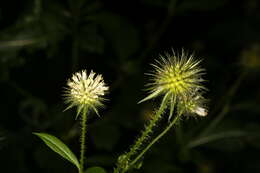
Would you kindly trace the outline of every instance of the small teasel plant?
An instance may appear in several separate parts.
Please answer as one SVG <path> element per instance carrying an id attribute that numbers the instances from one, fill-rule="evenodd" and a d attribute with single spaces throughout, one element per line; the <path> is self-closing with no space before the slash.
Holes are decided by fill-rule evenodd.
<path id="1" fill-rule="evenodd" d="M 159 58 L 153 66 L 153 70 L 147 74 L 150 78 L 151 81 L 147 84 L 147 89 L 150 94 L 138 103 L 141 103 L 159 96 L 162 96 L 162 100 L 158 109 L 147 124 L 141 134 L 130 148 L 129 151 L 119 156 L 114 173 L 124 173 L 133 168 L 137 168 L 141 167 L 141 160 L 146 152 L 163 136 L 180 120 L 183 115 L 197 115 L 203 117 L 207 115 L 207 109 L 205 106 L 205 98 L 201 95 L 207 90 L 202 83 L 203 82 L 202 75 L 206 72 L 200 65 L 201 60 L 196 60 L 192 54 L 187 54 L 183 49 L 181 54 L 176 54 L 173 50 L 171 54 L 167 53 Z M 168 110 L 169 115 L 168 118 L 168 124 L 160 134 L 153 139 L 149 139 L 155 127 L 163 117 L 163 115 Z"/>
<path id="2" fill-rule="evenodd" d="M 103 79 L 102 75 L 98 75 L 92 71 L 88 75 L 86 70 L 83 70 L 72 75 L 72 76 L 67 82 L 67 86 L 65 90 L 65 101 L 68 105 L 66 110 L 75 107 L 77 108 L 76 119 L 81 115 L 81 130 L 80 143 L 81 141 L 80 150 L 80 162 L 75 155 L 62 141 L 55 137 L 49 134 L 43 133 L 33 133 L 42 139 L 45 143 L 48 146 L 55 152 L 72 163 L 77 167 L 79 173 L 83 173 L 84 171 L 85 154 L 86 148 L 85 139 L 87 127 L 87 117 L 90 111 L 94 111 L 98 116 L 98 108 L 103 106 L 104 96 L 107 92 L 109 88 L 105 83 Z"/>
<path id="3" fill-rule="evenodd" d="M 192 54 L 188 54 L 183 51 L 179 55 L 172 51 L 172 54 L 167 53 L 159 58 L 153 66 L 153 70 L 147 74 L 150 78 L 150 81 L 147 85 L 148 96 L 141 100 L 139 103 L 141 103 L 155 98 L 161 96 L 161 101 L 160 105 L 148 121 L 141 133 L 134 143 L 127 152 L 118 157 L 114 173 L 124 173 L 134 168 L 140 168 L 142 165 L 142 159 L 145 153 L 178 122 L 181 120 L 183 116 L 199 116 L 203 117 L 207 115 L 206 100 L 203 96 L 204 92 L 207 90 L 203 85 L 204 79 L 201 78 L 206 71 L 200 67 L 201 60 L 196 60 Z M 79 160 L 71 150 L 59 139 L 49 134 L 43 133 L 33 133 L 39 137 L 54 151 L 75 165 L 78 169 L 78 173 L 83 173 L 85 169 L 84 165 L 86 148 L 85 139 L 87 128 L 87 119 L 91 110 L 98 115 L 98 109 L 103 106 L 104 96 L 108 90 L 108 86 L 104 82 L 102 75 L 97 75 L 92 70 L 89 74 L 84 70 L 71 75 L 73 76 L 68 80 L 64 95 L 65 97 L 65 103 L 69 104 L 66 110 L 76 106 L 76 119 L 80 117 L 82 129 L 80 139 L 80 158 Z M 166 125 L 158 135 L 151 138 L 155 128 L 162 118 L 167 118 L 168 122 Z M 94 167 L 86 171 L 88 172 L 104 172 L 104 170 L 99 167 Z M 168 112 L 168 116 L 163 116 Z"/>

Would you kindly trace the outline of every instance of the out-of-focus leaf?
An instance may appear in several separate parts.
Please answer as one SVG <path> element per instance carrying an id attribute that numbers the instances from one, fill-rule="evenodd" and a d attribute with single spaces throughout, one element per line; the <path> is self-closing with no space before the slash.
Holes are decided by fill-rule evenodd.
<path id="1" fill-rule="evenodd" d="M 17 40 L 1 41 L 0 44 L 0 50 L 9 49 L 15 47 L 22 47 L 30 45 L 32 45 L 41 41 L 41 39 L 37 39 L 31 38 L 33 39 L 23 39 Z"/>
<path id="2" fill-rule="evenodd" d="M 208 145 L 204 145 L 204 147 L 212 149 L 216 151 L 227 152 L 237 152 L 242 150 L 245 149 L 246 145 L 245 140 L 240 138 L 243 138 L 241 137 L 235 137 L 233 138 L 224 138 L 220 140 L 215 141 L 207 144 Z"/>
<path id="3" fill-rule="evenodd" d="M 109 166 L 113 165 L 116 160 L 114 159 L 116 159 L 113 155 L 109 154 L 98 154 L 96 155 L 87 157 L 86 162 L 90 164 L 91 165 L 96 165 Z"/>
<path id="4" fill-rule="evenodd" d="M 101 167 L 90 167 L 92 168 L 88 168 L 85 172 L 86 173 L 106 173 L 105 169 L 104 169 Z"/>
<path id="5" fill-rule="evenodd" d="M 169 3 L 170 0 L 142 0 L 143 3 L 151 6 L 158 7 L 167 7 Z"/>
<path id="6" fill-rule="evenodd" d="M 209 0 L 195 0 L 197 1 L 189 0 L 184 0 L 186 1 L 182 1 L 182 2 L 177 8 L 177 13 L 183 13 L 189 11 L 207 11 L 216 9 L 222 6 L 226 3 L 227 0 L 207 1 Z"/>
<path id="7" fill-rule="evenodd" d="M 20 103 L 20 105 L 18 110 L 19 112 L 20 117 L 21 115 L 22 120 L 31 125 L 36 126 L 43 127 L 46 122 L 42 119 L 45 114 L 46 116 L 47 112 L 47 106 L 42 100 L 38 98 L 30 97 L 29 93 L 28 93 L 20 88 L 18 88 L 18 86 L 14 84 L 11 86 L 16 87 L 16 89 L 20 91 L 19 92 L 25 96 L 29 97 L 25 99 Z M 41 119 L 40 121 L 38 120 Z"/>
<path id="8" fill-rule="evenodd" d="M 0 151 L 2 147 L 2 143 L 5 139 L 5 136 L 2 135 L 2 132 L 0 132 Z"/>
<path id="9" fill-rule="evenodd" d="M 53 151 L 57 153 L 64 158 L 72 163 L 79 169 L 80 169 L 80 166 L 78 160 L 74 154 L 62 141 L 55 137 L 51 135 L 44 133 L 32 133 L 34 134 L 43 140 L 47 146 L 51 148 Z"/>
<path id="10" fill-rule="evenodd" d="M 79 43 L 80 41 L 79 47 L 80 45 L 81 49 L 86 51 L 100 54 L 103 53 L 104 49 L 104 39 L 97 31 L 97 27 L 93 25 L 88 25 L 84 27 L 83 26 L 80 32 L 81 37 L 79 37 Z"/>
<path id="11" fill-rule="evenodd" d="M 260 149 L 260 125 L 257 123 L 248 123 L 245 127 L 245 129 L 249 131 L 249 132 L 253 134 L 254 135 L 247 136 L 246 141 L 248 144 L 256 148 Z"/>
<path id="12" fill-rule="evenodd" d="M 144 162 L 143 169 L 147 171 L 144 172 L 151 173 L 159 172 L 161 173 L 180 172 L 180 168 L 176 167 L 177 166 L 171 163 L 166 163 L 166 162 L 162 160 L 158 160 L 158 158 L 153 158 L 155 159 L 151 160 L 149 164 L 145 164 L 145 160 Z M 136 171 L 138 172 L 141 170 Z"/>
<path id="13" fill-rule="evenodd" d="M 234 105 L 233 107 L 232 105 L 231 111 L 242 111 L 244 110 L 249 111 L 255 113 L 259 113 L 260 111 L 259 103 L 255 102 L 249 100 L 249 101 L 242 102 Z"/>
<path id="14" fill-rule="evenodd" d="M 101 26 L 102 30 L 105 35 L 106 38 L 108 38 L 110 45 L 113 49 L 116 55 L 121 59 L 126 59 L 133 55 L 139 48 L 140 43 L 139 41 L 138 34 L 137 30 L 134 25 L 133 25 L 124 18 L 121 16 L 116 15 L 111 13 L 103 13 L 94 17 L 95 22 L 96 22 Z"/>
<path id="15" fill-rule="evenodd" d="M 111 151 L 117 142 L 118 142 L 120 135 L 119 131 L 117 127 L 111 125 L 105 124 L 101 123 L 103 124 L 98 124 L 98 125 L 94 127 L 99 130 L 93 130 L 92 135 L 93 141 L 96 147 L 110 151 Z"/>
<path id="16" fill-rule="evenodd" d="M 247 134 L 247 133 L 243 131 L 238 131 L 238 130 L 236 131 L 232 131 L 222 132 L 214 134 L 209 135 L 204 137 L 201 137 L 190 142 L 187 146 L 188 148 L 192 148 L 202 145 L 212 142 L 222 139 L 226 138 L 230 138 L 246 136 Z"/>

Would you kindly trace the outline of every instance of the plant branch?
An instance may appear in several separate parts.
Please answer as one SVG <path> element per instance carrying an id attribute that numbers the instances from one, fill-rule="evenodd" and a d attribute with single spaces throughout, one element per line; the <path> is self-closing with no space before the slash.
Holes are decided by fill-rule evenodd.
<path id="1" fill-rule="evenodd" d="M 85 147 L 85 143 L 86 129 L 87 123 L 86 125 L 87 119 L 87 109 L 85 106 L 83 109 L 81 124 L 82 123 L 81 141 L 80 159 L 80 170 L 81 172 L 79 173 L 83 173 L 84 169 L 84 156 L 86 148 Z"/>
<path id="2" fill-rule="evenodd" d="M 180 115 L 181 114 L 177 115 L 174 119 L 165 130 L 161 133 L 153 140 L 149 144 L 134 160 L 130 163 L 130 167 L 134 166 L 135 163 L 149 150 L 158 140 L 166 134 L 177 121 L 179 119 Z"/>
<path id="3" fill-rule="evenodd" d="M 137 152 L 142 146 L 145 141 L 149 136 L 152 132 L 155 125 L 156 127 L 156 123 L 161 119 L 161 115 L 162 115 L 167 106 L 167 103 L 169 99 L 170 94 L 166 94 L 163 99 L 159 109 L 149 122 L 149 123 L 142 132 L 141 136 L 137 139 L 130 149 L 130 151 L 125 154 L 121 155 L 118 160 L 117 166 L 114 171 L 114 173 L 122 173 L 126 172 L 129 168 L 129 163 L 131 156 L 135 155 Z"/>

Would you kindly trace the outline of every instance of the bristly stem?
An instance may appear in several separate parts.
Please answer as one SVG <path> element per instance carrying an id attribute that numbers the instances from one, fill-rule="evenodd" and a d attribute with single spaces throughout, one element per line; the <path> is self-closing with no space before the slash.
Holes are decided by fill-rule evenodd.
<path id="1" fill-rule="evenodd" d="M 114 171 L 114 173 L 121 172 L 119 173 L 123 173 L 125 172 L 129 169 L 129 165 L 128 164 L 131 159 L 131 157 L 137 153 L 141 148 L 143 144 L 147 139 L 152 132 L 154 127 L 156 124 L 161 118 L 161 116 L 166 108 L 169 100 L 170 94 L 166 94 L 163 99 L 159 109 L 149 122 L 148 124 L 142 132 L 140 137 L 135 141 L 134 145 L 131 147 L 129 152 L 123 155 L 122 159 L 118 162 L 117 167 Z"/>
<path id="2" fill-rule="evenodd" d="M 168 128 L 164 128 L 166 129 L 161 133 L 149 143 L 145 149 L 131 162 L 129 166 L 130 167 L 134 166 L 137 161 L 152 147 L 155 143 L 169 131 L 174 124 L 176 124 L 176 123 L 179 118 L 181 114 L 180 112 L 167 127 Z"/>
<path id="3" fill-rule="evenodd" d="M 85 143 L 86 129 L 87 123 L 86 125 L 87 119 L 87 107 L 84 107 L 83 110 L 82 114 L 82 118 L 81 122 L 82 128 L 80 141 L 81 141 L 80 159 L 80 173 L 83 173 L 84 169 L 84 163 L 85 147 Z"/>
<path id="4" fill-rule="evenodd" d="M 157 122 L 161 117 L 161 116 L 165 109 L 166 109 L 169 96 L 167 93 L 163 99 L 163 100 L 159 109 L 156 113 L 154 117 L 153 116 L 149 123 L 145 128 L 145 129 L 142 133 L 140 137 L 136 140 L 135 144 L 130 148 L 129 155 L 130 156 L 134 155 L 138 151 L 145 140 L 149 135 L 152 131 L 154 126 L 155 126 Z"/>

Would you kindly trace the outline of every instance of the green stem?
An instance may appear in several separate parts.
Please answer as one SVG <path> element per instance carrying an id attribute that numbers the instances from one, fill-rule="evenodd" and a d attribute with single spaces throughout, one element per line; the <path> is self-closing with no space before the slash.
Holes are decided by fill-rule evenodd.
<path id="1" fill-rule="evenodd" d="M 131 146 L 129 153 L 128 152 L 129 157 L 135 154 L 136 154 L 136 153 L 143 143 L 147 138 L 151 132 L 152 132 L 153 128 L 161 117 L 161 116 L 163 112 L 166 108 L 167 107 L 167 103 L 169 96 L 169 94 L 166 94 L 164 98 L 163 99 L 163 100 L 159 109 L 155 115 L 150 121 L 148 125 L 147 125 L 145 129 L 142 133 L 140 137 L 138 138 L 136 142 L 133 146 L 132 148 Z"/>
<path id="2" fill-rule="evenodd" d="M 166 134 L 177 121 L 179 118 L 181 114 L 179 114 L 179 116 L 178 114 L 165 130 L 161 133 L 150 143 L 149 144 L 135 159 L 131 162 L 129 167 L 130 167 L 134 166 L 137 161 L 153 146 L 158 140 Z"/>
<path id="3" fill-rule="evenodd" d="M 86 125 L 87 119 L 87 108 L 85 107 L 83 108 L 82 117 L 82 122 L 81 120 L 82 126 L 81 139 L 81 143 L 80 158 L 80 173 L 83 173 L 84 169 L 84 162 L 85 146 L 85 141 L 86 129 L 87 123 Z"/>
<path id="4" fill-rule="evenodd" d="M 161 104 L 159 109 L 150 121 L 149 123 L 142 132 L 141 136 L 136 140 L 134 145 L 131 147 L 129 152 L 120 156 L 122 158 L 118 160 L 117 167 L 114 171 L 114 173 L 122 173 L 126 172 L 129 168 L 128 162 L 130 161 L 131 156 L 135 155 L 137 152 L 142 146 L 145 140 L 147 140 L 147 139 L 152 132 L 154 127 L 159 120 L 161 119 L 161 115 L 162 115 L 167 106 L 167 103 L 169 99 L 170 95 L 168 92 L 164 97 Z"/>

